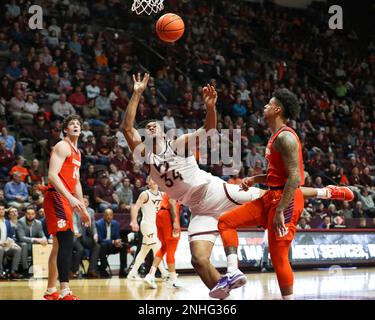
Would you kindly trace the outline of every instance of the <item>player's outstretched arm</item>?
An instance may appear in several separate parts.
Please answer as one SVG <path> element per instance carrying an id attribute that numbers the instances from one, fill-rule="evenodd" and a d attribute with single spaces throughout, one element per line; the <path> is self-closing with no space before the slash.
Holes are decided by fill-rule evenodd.
<path id="1" fill-rule="evenodd" d="M 71 194 L 66 188 L 59 176 L 59 173 L 66 158 L 70 156 L 70 149 L 66 141 L 62 141 L 57 143 L 54 148 L 50 159 L 48 175 L 48 179 L 52 186 L 68 200 L 73 209 L 77 210 L 80 212 L 84 211 L 85 209 L 83 202 L 82 202 Z"/>
<path id="2" fill-rule="evenodd" d="M 138 232 L 139 230 L 139 226 L 137 220 L 138 212 L 144 203 L 148 201 L 148 195 L 144 190 L 139 196 L 136 202 L 131 208 L 131 217 L 130 226 L 133 232 Z"/>
<path id="3" fill-rule="evenodd" d="M 274 224 L 275 232 L 276 230 L 280 236 L 286 235 L 287 231 L 284 222 L 284 216 L 283 212 L 289 205 L 293 198 L 295 192 L 301 182 L 301 178 L 299 164 L 299 145 L 294 135 L 289 132 L 285 131 L 281 132 L 275 141 L 275 147 L 280 153 L 285 167 L 288 173 L 288 178 L 284 188 L 282 196 L 275 213 Z"/>
<path id="4" fill-rule="evenodd" d="M 123 132 L 128 144 L 130 149 L 133 151 L 138 145 L 142 143 L 141 137 L 137 131 L 134 127 L 135 118 L 138 105 L 143 92 L 146 88 L 150 76 L 146 72 L 142 80 L 139 72 L 137 76 L 133 75 L 133 79 L 134 83 L 133 92 L 132 96 L 126 109 L 125 116 L 120 126 L 120 128 Z"/>
<path id="5" fill-rule="evenodd" d="M 184 152 L 186 148 L 190 149 L 192 148 L 194 149 L 189 151 L 195 151 L 196 147 L 196 138 L 201 138 L 206 137 L 208 131 L 212 129 L 216 129 L 217 121 L 216 103 L 217 101 L 217 93 L 214 87 L 209 84 L 203 88 L 203 100 L 206 106 L 207 110 L 206 114 L 205 123 L 203 127 L 192 133 L 182 135 L 173 142 L 173 147 L 179 154 Z"/>

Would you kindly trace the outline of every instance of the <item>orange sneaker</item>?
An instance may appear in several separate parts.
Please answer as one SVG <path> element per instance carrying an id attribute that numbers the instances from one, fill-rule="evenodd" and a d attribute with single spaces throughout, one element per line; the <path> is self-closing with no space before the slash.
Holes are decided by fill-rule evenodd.
<path id="1" fill-rule="evenodd" d="M 58 291 L 53 292 L 55 293 L 50 294 L 46 292 L 43 297 L 45 301 L 46 300 L 59 300 L 59 298 L 60 296 Z"/>
<path id="2" fill-rule="evenodd" d="M 74 295 L 70 292 L 70 293 L 64 296 L 65 297 L 61 297 L 57 300 L 79 300 L 79 298 Z"/>
<path id="3" fill-rule="evenodd" d="M 326 188 L 328 192 L 328 194 L 327 198 L 329 199 L 347 201 L 352 201 L 354 198 L 354 193 L 347 187 L 340 186 L 328 185 Z"/>

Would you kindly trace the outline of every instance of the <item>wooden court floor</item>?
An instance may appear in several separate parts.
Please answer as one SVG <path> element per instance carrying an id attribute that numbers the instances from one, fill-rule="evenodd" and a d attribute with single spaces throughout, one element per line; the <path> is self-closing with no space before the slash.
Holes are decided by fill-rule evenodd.
<path id="1" fill-rule="evenodd" d="M 179 280 L 184 286 L 179 289 L 171 289 L 163 282 L 158 282 L 158 289 L 149 289 L 140 281 L 129 281 L 115 276 L 111 279 L 77 280 L 71 281 L 71 287 L 74 293 L 83 300 L 129 300 L 133 299 L 140 300 L 209 300 L 208 290 L 196 275 L 180 275 Z M 359 300 L 375 299 L 375 266 L 374 268 L 320 269 L 295 272 L 295 298 L 303 300 L 308 299 Z M 272 271 L 268 273 L 247 273 L 248 283 L 242 288 L 233 290 L 228 300 L 268 300 L 281 299 L 275 275 Z M 43 280 L 13 281 L 0 282 L 0 300 L 41 300 L 47 281 Z"/>

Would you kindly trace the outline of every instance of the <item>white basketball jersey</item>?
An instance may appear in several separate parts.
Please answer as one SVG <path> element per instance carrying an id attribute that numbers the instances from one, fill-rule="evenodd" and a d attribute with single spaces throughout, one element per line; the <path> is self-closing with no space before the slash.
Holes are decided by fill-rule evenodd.
<path id="1" fill-rule="evenodd" d="M 155 224 L 156 222 L 156 215 L 160 208 L 162 200 L 162 192 L 158 191 L 156 195 L 149 190 L 144 191 L 147 193 L 148 197 L 148 201 L 142 205 L 141 209 L 142 213 L 142 221 L 145 222 Z"/>
<path id="2" fill-rule="evenodd" d="M 194 155 L 183 157 L 176 154 L 171 145 L 171 140 L 166 140 L 164 149 L 159 155 L 149 152 L 146 156 L 146 161 L 150 166 L 150 174 L 152 178 L 162 191 L 167 193 L 172 198 L 181 202 L 186 205 L 189 205 L 189 201 L 193 193 L 209 183 L 214 178 L 211 174 L 204 171 L 199 168 Z"/>

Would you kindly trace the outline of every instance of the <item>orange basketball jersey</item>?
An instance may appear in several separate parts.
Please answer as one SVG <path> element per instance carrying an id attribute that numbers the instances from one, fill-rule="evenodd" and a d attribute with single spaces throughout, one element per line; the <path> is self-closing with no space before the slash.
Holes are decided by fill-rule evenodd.
<path id="1" fill-rule="evenodd" d="M 79 172 L 81 164 L 81 155 L 79 149 L 75 150 L 71 143 L 67 142 L 69 146 L 71 151 L 71 155 L 65 159 L 65 160 L 59 173 L 60 178 L 69 192 L 73 194 L 75 191 L 76 186 L 79 180 Z M 54 187 L 49 184 L 50 189 Z"/>
<path id="2" fill-rule="evenodd" d="M 283 126 L 271 137 L 267 145 L 266 152 L 266 159 L 268 160 L 267 181 L 267 185 L 273 187 L 281 187 L 285 185 L 287 181 L 288 177 L 288 173 L 286 168 L 283 162 L 280 152 L 278 152 L 274 146 L 274 142 L 281 132 L 288 131 L 292 133 L 296 138 L 298 142 L 299 146 L 299 167 L 301 178 L 300 186 L 304 184 L 304 173 L 302 151 L 302 145 L 297 135 L 293 129 L 287 126 Z"/>

